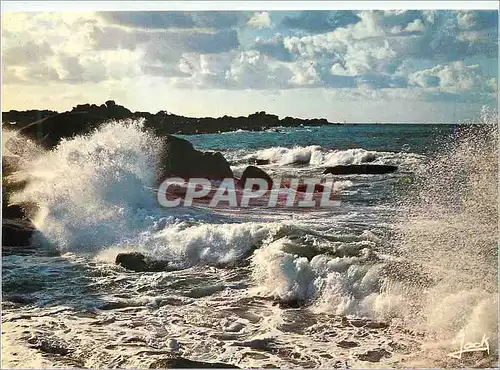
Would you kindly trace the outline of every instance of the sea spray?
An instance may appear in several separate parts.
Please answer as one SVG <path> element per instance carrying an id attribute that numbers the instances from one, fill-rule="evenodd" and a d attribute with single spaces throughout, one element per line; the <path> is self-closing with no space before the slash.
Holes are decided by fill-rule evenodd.
<path id="1" fill-rule="evenodd" d="M 113 256 L 122 251 L 140 251 L 159 259 L 167 259 L 182 267 L 200 264 L 234 264 L 243 258 L 264 239 L 275 225 L 270 224 L 265 226 L 256 223 L 226 224 L 226 219 L 206 210 L 194 207 L 175 209 L 164 209 L 157 203 L 156 184 L 158 160 L 163 141 L 144 129 L 142 120 L 126 120 L 105 124 L 90 134 L 62 140 L 54 150 L 40 152 L 22 169 L 22 174 L 30 180 L 25 190 L 13 196 L 13 201 L 37 203 L 39 210 L 34 220 L 38 230 L 36 240 L 50 245 L 62 252 L 104 254 L 106 262 L 113 262 Z"/>
<path id="2" fill-rule="evenodd" d="M 36 203 L 41 210 L 35 220 L 36 226 L 45 237 L 62 251 L 93 249 L 131 237 L 149 223 L 153 223 L 155 215 L 150 212 L 156 208 L 154 193 L 150 190 L 154 187 L 157 153 L 161 146 L 161 141 L 142 129 L 142 121 L 111 122 L 88 135 L 65 139 L 54 149 L 39 155 L 27 164 L 23 171 L 28 177 L 30 181 L 26 189 L 14 197 L 14 201 L 23 201 Z"/>
<path id="3" fill-rule="evenodd" d="M 483 335 L 489 338 L 492 360 L 498 352 L 498 190 L 498 136 L 497 115 L 480 119 L 487 124 L 460 127 L 456 132 L 454 139 L 444 146 L 443 150 L 421 166 L 416 173 L 415 191 L 405 200 L 406 219 L 398 224 L 397 239 L 394 250 L 403 259 L 419 266 L 421 276 L 425 276 L 424 281 L 417 278 L 397 284 L 387 285 L 384 294 L 401 299 L 406 303 L 400 314 L 403 324 L 425 334 L 426 341 L 423 349 L 427 356 L 438 358 L 443 366 L 447 364 L 446 354 L 459 347 L 457 339 L 463 334 L 466 342 L 480 342 Z"/>

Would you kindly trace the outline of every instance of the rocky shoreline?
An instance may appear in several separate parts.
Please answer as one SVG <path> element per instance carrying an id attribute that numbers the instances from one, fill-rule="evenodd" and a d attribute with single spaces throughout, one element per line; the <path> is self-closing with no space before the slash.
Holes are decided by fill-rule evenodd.
<path id="1" fill-rule="evenodd" d="M 2 122 L 11 129 L 21 131 L 26 135 L 40 140 L 41 136 L 46 147 L 52 147 L 63 137 L 67 138 L 75 135 L 84 134 L 91 131 L 107 120 L 118 119 L 145 119 L 145 127 L 154 131 L 157 135 L 178 134 L 218 133 L 239 130 L 260 131 L 278 127 L 319 126 L 340 123 L 331 123 L 324 119 L 303 119 L 288 117 L 279 120 L 279 116 L 260 111 L 245 117 L 231 117 L 226 115 L 218 118 L 208 117 L 197 118 L 181 116 L 164 111 L 160 111 L 155 114 L 144 112 L 133 112 L 109 99 L 105 104 L 98 105 L 94 104 L 86 104 L 78 105 L 70 111 L 60 113 L 48 110 L 10 111 L 2 113 Z"/>

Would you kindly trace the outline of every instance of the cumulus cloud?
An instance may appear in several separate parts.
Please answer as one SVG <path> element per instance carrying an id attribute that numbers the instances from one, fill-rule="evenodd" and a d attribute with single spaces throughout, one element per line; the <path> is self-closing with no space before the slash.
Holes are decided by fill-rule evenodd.
<path id="1" fill-rule="evenodd" d="M 234 51 L 226 53 L 207 55 L 200 55 L 192 53 L 184 54 L 179 67 L 191 75 L 189 78 L 181 78 L 175 79 L 175 85 L 181 87 L 214 88 L 239 89 L 284 89 L 288 88 L 294 75 L 288 66 L 284 63 L 271 60 L 265 55 L 255 50 L 248 51 Z"/>
<path id="2" fill-rule="evenodd" d="M 447 65 L 438 65 L 432 68 L 418 71 L 409 74 L 408 81 L 410 86 L 425 88 L 433 88 L 433 92 L 437 90 L 450 93 L 472 92 L 478 94 L 496 94 L 497 88 L 497 84 L 495 78 L 488 77 L 483 74 L 479 65 L 467 65 L 462 61 L 457 61 Z"/>
<path id="3" fill-rule="evenodd" d="M 252 28 L 259 28 L 257 29 L 271 27 L 272 24 L 271 19 L 269 12 L 256 12 L 252 17 L 247 23 L 248 26 Z"/>
<path id="4" fill-rule="evenodd" d="M 3 80 L 5 84 L 40 85 L 47 81 L 74 87 L 80 84 L 101 83 L 118 85 L 123 79 L 150 78 L 159 80 L 166 86 L 181 88 L 275 91 L 325 88 L 349 91 L 348 99 L 379 99 L 448 100 L 495 99 L 497 73 L 480 66 L 497 60 L 498 44 L 498 27 L 497 12 L 467 11 L 406 10 L 402 11 L 310 11 L 284 14 L 265 12 L 108 12 L 96 14 L 20 13 L 3 17 Z"/>

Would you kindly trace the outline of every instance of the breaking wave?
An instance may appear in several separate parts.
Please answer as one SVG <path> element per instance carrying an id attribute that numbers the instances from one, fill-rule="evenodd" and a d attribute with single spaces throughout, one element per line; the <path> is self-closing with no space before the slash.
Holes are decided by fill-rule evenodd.
<path id="1" fill-rule="evenodd" d="M 413 153 L 399 152 L 401 153 L 372 151 L 360 148 L 341 150 L 332 150 L 316 145 L 302 147 L 298 146 L 293 148 L 279 147 L 273 147 L 259 150 L 252 153 L 243 155 L 243 160 L 246 162 L 253 160 L 269 161 L 270 164 L 287 165 L 297 165 L 328 166 L 358 164 L 372 163 L 377 164 L 411 165 L 416 163 L 421 160 L 424 156 Z"/>

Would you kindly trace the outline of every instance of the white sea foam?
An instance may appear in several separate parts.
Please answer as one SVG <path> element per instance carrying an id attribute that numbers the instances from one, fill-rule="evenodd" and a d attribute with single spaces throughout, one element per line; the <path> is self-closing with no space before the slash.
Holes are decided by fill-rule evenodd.
<path id="1" fill-rule="evenodd" d="M 282 165 L 301 164 L 308 164 L 311 166 L 329 166 L 370 163 L 379 164 L 410 165 L 414 165 L 422 160 L 424 156 L 415 153 L 374 151 L 360 148 L 356 148 L 343 150 L 332 150 L 316 145 L 302 147 L 298 146 L 292 148 L 280 147 L 273 147 L 259 150 L 251 153 L 241 152 L 240 154 L 236 153 L 234 158 L 237 162 L 239 155 L 243 155 L 243 160 L 246 162 L 251 159 L 267 160 L 271 163 Z"/>
<path id="2" fill-rule="evenodd" d="M 215 215 L 206 210 L 192 208 L 164 209 L 157 204 L 155 190 L 155 174 L 158 154 L 163 142 L 142 129 L 142 121 L 128 121 L 106 124 L 91 134 L 63 141 L 53 150 L 41 155 L 23 170 L 31 177 L 30 183 L 24 191 L 14 197 L 14 201 L 27 201 L 36 202 L 40 208 L 36 221 L 37 228 L 47 241 L 63 252 L 96 252 L 112 247 L 115 255 L 120 251 L 139 250 L 159 259 L 173 260 L 185 266 L 199 263 L 216 264 L 228 264 L 235 263 L 266 237 L 273 225 L 264 226 L 254 223 L 225 224 Z M 113 253 L 103 252 L 108 260 Z"/>
<path id="3" fill-rule="evenodd" d="M 88 135 L 62 141 L 56 148 L 39 156 L 28 164 L 24 171 L 30 177 L 31 181 L 24 191 L 14 197 L 12 201 L 25 201 L 38 203 L 40 211 L 35 221 L 37 227 L 49 241 L 63 251 L 74 250 L 90 250 L 131 238 L 148 226 L 152 226 L 161 213 L 155 202 L 154 187 L 157 154 L 161 144 L 160 140 L 142 130 L 142 122 L 113 122 Z"/>

